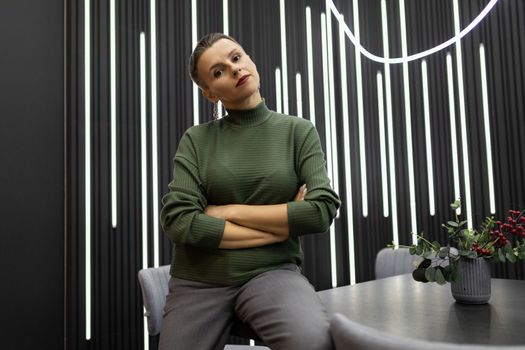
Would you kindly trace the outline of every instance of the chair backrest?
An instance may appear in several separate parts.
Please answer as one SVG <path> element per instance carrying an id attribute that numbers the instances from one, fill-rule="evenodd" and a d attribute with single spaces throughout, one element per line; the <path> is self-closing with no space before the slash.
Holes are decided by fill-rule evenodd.
<path id="1" fill-rule="evenodd" d="M 145 315 L 147 319 L 148 329 L 149 335 L 156 335 L 160 333 L 162 324 L 166 295 L 169 293 L 168 284 L 170 277 L 169 273 L 170 267 L 168 264 L 157 268 L 151 268 L 143 269 L 138 272 L 138 279 L 141 287 L 145 311 Z"/>
<path id="2" fill-rule="evenodd" d="M 345 350 L 349 349 L 356 350 L 375 350 L 379 349 L 386 350 L 498 350 L 512 350 L 523 349 L 523 346 L 493 346 L 474 344 L 460 344 L 433 342 L 397 336 L 389 334 L 355 322 L 340 314 L 334 314 L 330 324 L 330 330 L 335 347 L 335 350 Z"/>
<path id="3" fill-rule="evenodd" d="M 376 254 L 375 267 L 375 278 L 378 279 L 384 278 L 401 274 L 410 273 L 415 269 L 413 262 L 421 260 L 420 256 L 414 255 L 410 255 L 408 248 L 400 248 L 396 249 L 388 248 L 384 248 Z"/>

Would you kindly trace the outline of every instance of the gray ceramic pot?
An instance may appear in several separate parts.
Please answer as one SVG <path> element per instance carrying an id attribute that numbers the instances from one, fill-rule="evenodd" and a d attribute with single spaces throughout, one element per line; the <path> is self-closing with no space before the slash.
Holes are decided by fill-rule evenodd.
<path id="1" fill-rule="evenodd" d="M 489 262 L 483 258 L 471 259 L 467 258 L 463 258 L 458 261 L 457 270 L 457 277 L 456 281 L 451 283 L 451 289 L 453 297 L 455 298 L 457 302 L 468 304 L 484 304 L 489 301 L 491 294 L 491 279 Z"/>

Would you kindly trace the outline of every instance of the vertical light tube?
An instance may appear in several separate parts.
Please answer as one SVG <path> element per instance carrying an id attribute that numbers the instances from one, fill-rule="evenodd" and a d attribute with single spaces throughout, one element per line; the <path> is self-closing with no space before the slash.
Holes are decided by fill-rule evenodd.
<path id="1" fill-rule="evenodd" d="M 388 149 L 390 184 L 391 214 L 392 222 L 393 240 L 394 244 L 399 244 L 398 224 L 397 207 L 396 175 L 395 160 L 395 150 L 394 141 L 393 120 L 392 99 L 390 65 L 387 62 L 384 66 L 385 74 L 385 84 L 387 120 Z M 388 25 L 386 5 L 386 0 L 381 1 L 382 24 L 383 50 L 385 58 L 389 58 L 389 44 Z"/>
<path id="2" fill-rule="evenodd" d="M 84 144 L 85 152 L 85 315 L 85 326 L 86 340 L 91 340 L 91 62 L 90 58 L 91 52 L 91 47 L 90 43 L 91 39 L 90 32 L 91 29 L 90 24 L 91 20 L 90 5 L 90 0 L 84 0 L 84 85 L 85 123 L 85 146 Z"/>
<path id="3" fill-rule="evenodd" d="M 328 176 L 333 184 L 333 176 L 332 140 L 330 122 L 330 108 L 329 83 L 328 77 L 327 30 L 326 32 L 327 26 L 325 14 L 321 12 L 321 33 L 322 45 L 323 79 L 324 110 L 325 120 L 325 136 L 327 167 Z M 330 232 L 330 246 L 332 287 L 337 286 L 337 276 L 336 253 L 334 224 L 331 225 Z"/>
<path id="4" fill-rule="evenodd" d="M 310 7 L 306 7 L 306 27 L 307 49 L 307 56 L 308 76 L 309 98 L 309 119 L 315 127 L 316 118 L 315 107 L 315 98 L 314 79 L 313 58 L 312 39 L 312 35 L 311 12 Z"/>
<path id="5" fill-rule="evenodd" d="M 472 205 L 471 201 L 470 178 L 468 145 L 468 140 L 466 120 L 466 111 L 464 93 L 461 41 L 458 36 L 458 38 L 455 45 L 456 47 L 456 58 L 458 86 L 460 117 L 463 164 L 465 191 L 465 200 L 467 220 L 467 227 L 471 230 L 473 226 L 472 217 Z M 459 12 L 458 5 L 458 0 L 453 0 L 455 35 L 459 36 L 460 30 Z"/>
<path id="6" fill-rule="evenodd" d="M 451 146 L 452 156 L 453 170 L 454 192 L 454 200 L 459 200 L 461 196 L 459 178 L 459 164 L 458 160 L 457 137 L 456 119 L 455 106 L 454 85 L 453 76 L 453 64 L 451 55 L 448 52 L 446 56 L 447 70 L 448 96 L 449 100 L 450 127 L 451 135 Z M 457 215 L 461 215 L 461 207 L 455 210 Z"/>
<path id="7" fill-rule="evenodd" d="M 228 4 L 228 0 L 223 0 L 223 33 L 227 35 L 229 35 L 229 19 Z M 223 105 L 221 101 L 217 101 L 217 108 L 218 116 L 217 114 L 218 119 L 222 118 L 224 114 L 223 113 Z"/>
<path id="8" fill-rule="evenodd" d="M 337 142 L 336 127 L 335 98 L 334 65 L 333 53 L 332 18 L 332 14 L 330 8 L 330 0 L 327 0 L 326 5 L 327 10 L 326 15 L 326 31 L 328 74 L 329 90 L 330 112 L 328 116 L 330 119 L 329 130 L 331 134 L 331 141 L 329 145 L 332 149 L 331 155 L 332 159 L 332 173 L 334 190 L 339 193 L 338 158 Z"/>
<path id="9" fill-rule="evenodd" d="M 407 156 L 408 166 L 409 186 L 409 190 L 411 221 L 412 240 L 415 245 L 417 242 L 417 217 L 416 210 L 415 187 L 414 173 L 413 156 L 412 129 L 411 116 L 410 93 L 408 63 L 405 59 L 403 63 L 404 102 L 405 106 L 405 120 L 407 143 Z M 399 0 L 401 39 L 402 56 L 405 58 L 408 56 L 407 49 L 405 9 L 405 4 L 404 0 Z"/>
<path id="10" fill-rule="evenodd" d="M 140 36 L 140 109 L 141 141 L 141 196 L 142 218 L 142 268 L 148 268 L 148 241 L 147 237 L 148 229 L 148 215 L 147 188 L 148 181 L 147 166 L 147 124 L 146 119 L 147 115 L 146 108 L 146 54 L 145 33 L 141 31 Z"/>
<path id="11" fill-rule="evenodd" d="M 192 33 L 192 47 L 194 48 L 197 44 L 198 40 L 197 13 L 197 0 L 191 0 L 191 15 L 192 21 L 191 19 Z M 200 120 L 199 115 L 199 89 L 197 85 L 193 83 L 193 103 L 194 121 L 194 125 L 198 125 Z"/>
<path id="12" fill-rule="evenodd" d="M 435 216 L 435 201 L 434 184 L 433 167 L 432 144 L 431 133 L 430 116 L 428 84 L 428 76 L 426 60 L 422 60 L 421 64 L 422 76 L 422 84 L 423 94 L 424 110 L 425 132 L 426 145 L 427 165 L 428 184 L 429 204 L 429 211 L 431 216 Z"/>
<path id="13" fill-rule="evenodd" d="M 489 190 L 489 199 L 490 213 L 494 215 L 496 211 L 495 204 L 494 184 L 493 173 L 493 166 L 491 144 L 490 127 L 490 123 L 489 116 L 490 118 L 489 106 L 487 82 L 486 63 L 484 46 L 481 42 L 479 49 L 480 59 L 480 63 L 482 90 L 483 109 L 484 119 L 484 124 L 486 145 L 487 165 L 488 184 Z"/>
<path id="14" fill-rule="evenodd" d="M 343 21 L 339 21 L 339 44 L 340 54 L 341 76 L 342 113 L 343 125 L 343 144 L 344 150 L 343 154 L 344 158 L 345 180 L 345 202 L 347 207 L 348 237 L 350 285 L 356 283 L 355 272 L 355 248 L 353 208 L 352 182 L 351 171 L 350 134 L 348 103 L 347 70 L 345 40 Z"/>
<path id="15" fill-rule="evenodd" d="M 301 75 L 298 71 L 298 73 L 296 73 L 296 91 L 297 111 L 297 117 L 303 118 L 302 99 L 302 88 Z"/>
<path id="16" fill-rule="evenodd" d="M 361 178 L 362 204 L 362 213 L 364 217 L 368 217 L 368 199 L 366 165 L 366 155 L 364 121 L 363 91 L 362 80 L 361 53 L 356 48 L 355 53 L 356 84 L 357 96 L 358 123 L 359 137 L 359 146 Z M 353 0 L 353 12 L 354 34 L 357 43 L 360 43 L 360 32 L 359 15 L 358 0 Z"/>
<path id="17" fill-rule="evenodd" d="M 156 41 L 156 0 L 150 0 L 150 44 L 151 66 L 151 148 L 152 170 L 152 191 L 153 227 L 153 245 L 154 257 L 153 266 L 158 268 L 160 259 L 159 254 L 159 220 L 157 219 L 159 216 L 159 203 L 158 193 L 159 189 L 158 180 L 158 137 L 157 96 L 157 72 Z"/>
<path id="18" fill-rule="evenodd" d="M 280 16 L 281 38 L 281 51 L 282 67 L 282 82 L 283 104 L 283 113 L 288 115 L 289 111 L 288 83 L 287 59 L 286 36 L 286 24 L 285 20 L 286 16 L 285 9 L 285 0 L 280 0 Z"/>
<path id="19" fill-rule="evenodd" d="M 223 0 L 223 33 L 227 35 L 229 35 L 229 21 L 228 0 Z"/>
<path id="20" fill-rule="evenodd" d="M 118 214 L 117 197 L 117 152 L 116 113 L 116 32 L 115 9 L 115 0 L 110 0 L 110 125 L 111 169 L 111 220 L 113 229 L 117 227 Z"/>
<path id="21" fill-rule="evenodd" d="M 385 129 L 384 120 L 385 120 L 384 111 L 383 81 L 382 75 L 379 70 L 376 76 L 377 83 L 378 105 L 379 136 L 380 142 L 381 175 L 382 181 L 382 188 L 383 216 L 388 218 L 389 212 L 389 208 L 388 201 L 389 203 L 388 188 L 388 177 L 387 166 L 385 133 Z"/>
<path id="22" fill-rule="evenodd" d="M 276 68 L 275 72 L 276 88 L 276 112 L 278 113 L 282 113 L 282 100 L 281 81 L 281 72 L 280 68 Z"/>

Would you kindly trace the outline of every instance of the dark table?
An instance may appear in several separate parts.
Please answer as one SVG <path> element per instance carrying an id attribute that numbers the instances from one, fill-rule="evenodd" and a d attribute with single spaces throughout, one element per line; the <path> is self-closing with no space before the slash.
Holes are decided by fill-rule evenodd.
<path id="1" fill-rule="evenodd" d="M 435 283 L 414 282 L 410 274 L 406 274 L 318 292 L 330 315 L 340 313 L 352 320 L 376 329 L 403 337 L 452 343 L 490 344 L 525 345 L 525 280 L 492 279 L 490 303 L 483 305 L 467 305 L 456 303 L 451 294 L 449 283 L 442 286 Z"/>

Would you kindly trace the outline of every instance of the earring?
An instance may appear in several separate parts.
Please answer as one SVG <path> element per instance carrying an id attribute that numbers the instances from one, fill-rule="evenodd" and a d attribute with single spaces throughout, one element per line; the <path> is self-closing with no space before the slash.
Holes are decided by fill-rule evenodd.
<path id="1" fill-rule="evenodd" d="M 212 116 L 214 120 L 217 120 L 218 118 L 218 104 L 216 101 L 213 105 L 213 112 Z"/>

